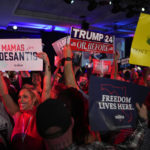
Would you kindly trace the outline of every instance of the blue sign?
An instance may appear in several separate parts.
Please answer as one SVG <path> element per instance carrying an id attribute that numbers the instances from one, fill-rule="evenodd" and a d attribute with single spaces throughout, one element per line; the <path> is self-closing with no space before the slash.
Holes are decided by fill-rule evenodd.
<path id="1" fill-rule="evenodd" d="M 92 130 L 97 131 L 111 131 L 130 128 L 134 128 L 136 127 L 137 115 L 135 104 L 137 102 L 141 104 L 145 102 L 144 101 L 150 90 L 146 87 L 142 86 L 139 86 L 134 84 L 121 81 L 103 78 L 98 77 L 94 76 L 91 76 L 90 80 L 89 91 L 89 115 L 90 123 Z"/>

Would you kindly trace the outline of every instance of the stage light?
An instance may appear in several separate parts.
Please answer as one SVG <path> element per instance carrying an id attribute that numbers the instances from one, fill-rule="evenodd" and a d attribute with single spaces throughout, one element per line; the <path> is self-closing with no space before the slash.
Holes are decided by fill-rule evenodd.
<path id="1" fill-rule="evenodd" d="M 74 0 L 63 0 L 68 4 L 73 4 L 74 2 Z"/>
<path id="2" fill-rule="evenodd" d="M 13 27 L 13 30 L 17 30 L 18 28 L 15 24 Z"/>
<path id="3" fill-rule="evenodd" d="M 112 5 L 112 1 L 109 1 L 109 5 Z"/>
<path id="4" fill-rule="evenodd" d="M 143 8 L 142 6 L 141 11 L 144 12 L 145 10 L 144 6 Z"/>
<path id="5" fill-rule="evenodd" d="M 75 3 L 74 2 L 74 0 L 71 0 L 71 4 Z"/>

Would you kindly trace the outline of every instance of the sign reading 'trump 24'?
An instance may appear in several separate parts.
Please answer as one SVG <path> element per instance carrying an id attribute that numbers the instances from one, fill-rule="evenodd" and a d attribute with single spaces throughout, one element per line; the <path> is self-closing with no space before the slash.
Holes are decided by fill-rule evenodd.
<path id="1" fill-rule="evenodd" d="M 143 103 L 147 95 L 148 95 L 149 89 L 143 86 L 140 86 L 133 84 L 121 81 L 103 78 L 98 77 L 94 76 L 91 76 L 90 80 L 89 93 L 89 113 L 90 123 L 92 130 L 99 131 L 104 131 L 117 130 L 130 128 L 134 128 L 136 127 L 137 115 L 135 104 L 137 102 L 141 104 L 142 103 Z"/>
<path id="2" fill-rule="evenodd" d="M 114 37 L 111 35 L 100 33 L 89 31 L 84 30 L 82 29 L 72 28 L 71 33 L 70 45 L 72 50 L 83 51 L 93 52 L 100 53 L 113 53 L 114 49 L 114 44 L 113 46 L 114 41 Z"/>

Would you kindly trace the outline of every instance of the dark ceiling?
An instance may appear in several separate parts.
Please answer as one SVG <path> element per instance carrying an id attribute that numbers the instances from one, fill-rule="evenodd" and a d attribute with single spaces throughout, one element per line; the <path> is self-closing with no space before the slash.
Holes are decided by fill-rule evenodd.
<path id="1" fill-rule="evenodd" d="M 109 0 L 74 0 L 74 4 L 67 3 L 68 0 L 1 0 L 0 11 L 0 29 L 8 29 L 8 27 L 16 24 L 22 26 L 29 24 L 31 29 L 33 24 L 43 25 L 43 28 L 49 25 L 66 27 L 70 28 L 72 26 L 76 27 L 80 27 L 89 28 L 89 30 L 108 33 L 109 34 L 115 34 L 119 36 L 129 36 L 129 34 L 134 34 L 135 30 L 141 10 L 141 7 L 147 6 L 150 2 L 147 0 L 112 0 L 112 5 L 109 5 Z"/>

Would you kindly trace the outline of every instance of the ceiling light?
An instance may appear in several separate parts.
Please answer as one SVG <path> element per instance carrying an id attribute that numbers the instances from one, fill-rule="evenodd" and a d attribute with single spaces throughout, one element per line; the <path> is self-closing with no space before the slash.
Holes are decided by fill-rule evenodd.
<path id="1" fill-rule="evenodd" d="M 141 11 L 144 12 L 145 10 L 144 6 L 142 9 L 141 7 Z"/>
<path id="2" fill-rule="evenodd" d="M 74 2 L 74 0 L 71 0 L 71 4 L 75 3 Z"/>
<path id="3" fill-rule="evenodd" d="M 74 2 L 74 0 L 64 0 L 65 2 L 69 4 L 73 4 Z"/>
<path id="4" fill-rule="evenodd" d="M 112 1 L 109 1 L 109 5 L 112 5 Z"/>
<path id="5" fill-rule="evenodd" d="M 15 24 L 13 27 L 13 30 L 17 30 L 18 28 Z"/>

